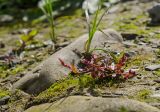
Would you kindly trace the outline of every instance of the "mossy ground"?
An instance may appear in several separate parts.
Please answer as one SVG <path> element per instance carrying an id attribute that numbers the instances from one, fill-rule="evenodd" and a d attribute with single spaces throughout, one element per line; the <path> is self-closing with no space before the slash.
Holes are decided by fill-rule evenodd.
<path id="1" fill-rule="evenodd" d="M 10 92 L 7 90 L 0 89 L 0 98 L 2 98 L 6 96 L 10 95 Z"/>
<path id="2" fill-rule="evenodd" d="M 2 67 L 0 67 L 0 71 L 2 71 L 0 75 L 0 78 L 4 78 L 10 75 L 17 75 L 19 73 L 23 72 L 25 69 L 25 67 L 18 65 L 20 66 L 17 66 L 13 68 L 9 69 Z"/>
<path id="3" fill-rule="evenodd" d="M 68 93 L 68 95 L 70 95 L 69 93 L 73 91 L 69 91 L 72 90 L 75 92 L 81 91 L 79 90 L 83 88 L 93 87 L 95 82 L 95 80 L 89 75 L 84 75 L 82 76 L 74 77 L 72 76 L 68 77 L 53 84 L 50 88 L 43 92 L 39 94 L 36 98 L 36 100 L 49 99 L 60 96 L 67 96 L 67 91 Z"/>

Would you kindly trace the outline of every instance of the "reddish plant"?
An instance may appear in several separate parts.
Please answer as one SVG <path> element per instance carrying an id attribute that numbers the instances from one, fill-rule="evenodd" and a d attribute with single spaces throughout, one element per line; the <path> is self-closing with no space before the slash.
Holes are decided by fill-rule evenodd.
<path id="1" fill-rule="evenodd" d="M 65 67 L 69 68 L 73 74 L 82 74 L 86 73 L 91 74 L 92 77 L 95 78 L 101 78 L 99 79 L 108 78 L 120 78 L 127 79 L 132 77 L 136 75 L 134 71 L 129 70 L 128 72 L 125 72 L 124 67 L 128 59 L 126 55 L 123 55 L 119 60 L 115 61 L 112 56 L 105 56 L 93 54 L 84 54 L 84 55 L 81 59 L 78 65 L 76 66 L 73 64 L 68 65 L 67 63 L 66 65 L 62 59 L 59 59 L 62 65 Z"/>

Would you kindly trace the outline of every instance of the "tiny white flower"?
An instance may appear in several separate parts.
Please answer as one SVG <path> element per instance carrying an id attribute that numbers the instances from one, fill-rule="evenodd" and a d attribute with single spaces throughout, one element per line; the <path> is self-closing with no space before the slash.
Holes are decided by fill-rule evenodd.
<path id="1" fill-rule="evenodd" d="M 111 65 L 111 69 L 114 70 L 115 70 L 115 64 L 113 62 Z"/>

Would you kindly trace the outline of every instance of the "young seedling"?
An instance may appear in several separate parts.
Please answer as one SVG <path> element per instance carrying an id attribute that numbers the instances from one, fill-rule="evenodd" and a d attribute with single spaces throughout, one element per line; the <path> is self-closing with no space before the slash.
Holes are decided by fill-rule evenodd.
<path id="1" fill-rule="evenodd" d="M 90 48 L 93 37 L 98 28 L 99 25 L 102 20 L 102 19 L 106 13 L 108 13 L 109 8 L 105 10 L 105 11 L 100 18 L 99 20 L 98 18 L 101 8 L 100 10 L 100 6 L 99 5 L 97 12 L 96 10 L 95 16 L 93 20 L 93 21 L 92 25 L 91 22 L 90 17 L 88 12 L 88 8 L 85 9 L 85 13 L 87 22 L 88 30 L 88 39 L 85 45 L 85 49 L 86 53 L 89 53 L 90 52 Z"/>
<path id="2" fill-rule="evenodd" d="M 42 2 L 40 6 L 39 4 L 39 6 L 43 12 L 46 16 L 49 22 L 50 26 L 50 31 L 51 29 L 50 35 L 50 39 L 51 37 L 52 42 L 56 43 L 57 41 L 57 39 L 55 35 L 55 28 L 53 15 L 52 2 L 51 0 L 46 0 L 42 1 L 44 0 L 40 1 Z"/>

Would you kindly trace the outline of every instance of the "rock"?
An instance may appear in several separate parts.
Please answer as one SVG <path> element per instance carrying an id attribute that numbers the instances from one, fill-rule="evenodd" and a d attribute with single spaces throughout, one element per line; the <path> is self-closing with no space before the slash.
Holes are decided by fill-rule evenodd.
<path id="1" fill-rule="evenodd" d="M 150 105 L 155 107 L 160 108 L 160 103 L 149 103 Z"/>
<path id="2" fill-rule="evenodd" d="M 128 57 L 132 57 L 136 55 L 137 53 L 134 51 L 129 51 L 131 52 L 127 52 L 126 54 Z"/>
<path id="3" fill-rule="evenodd" d="M 1 112 L 6 112 L 9 107 L 8 105 L 2 105 L 0 108 Z"/>
<path id="4" fill-rule="evenodd" d="M 54 43 L 50 40 L 45 41 L 43 42 L 44 46 L 52 46 Z"/>
<path id="5" fill-rule="evenodd" d="M 26 110 L 25 112 L 61 112 L 160 112 L 160 110 L 145 103 L 144 103 L 137 101 L 129 99 L 117 98 L 109 98 L 95 97 L 77 96 L 71 96 L 60 100 L 55 103 L 48 103 L 36 106 L 34 106 Z"/>
<path id="6" fill-rule="evenodd" d="M 153 49 L 154 48 L 158 48 L 158 47 L 160 44 L 160 39 L 150 39 L 149 41 Z"/>
<path id="7" fill-rule="evenodd" d="M 137 45 L 130 41 L 124 41 L 123 44 L 124 44 L 126 48 L 134 47 L 138 46 Z"/>
<path id="8" fill-rule="evenodd" d="M 71 43 L 72 42 L 67 41 L 66 42 L 60 43 L 59 42 L 56 46 L 56 48 L 62 47 L 65 47 Z"/>
<path id="9" fill-rule="evenodd" d="M 154 82 L 160 83 L 160 79 L 156 79 L 158 80 L 154 80 Z"/>
<path id="10" fill-rule="evenodd" d="M 157 93 L 152 95 L 149 97 L 156 98 L 160 98 L 160 94 Z"/>
<path id="11" fill-rule="evenodd" d="M 125 41 L 126 40 L 135 40 L 138 36 L 138 38 L 142 38 L 144 36 L 141 36 L 135 33 L 131 33 L 123 32 L 125 33 L 121 33 L 121 34 Z"/>
<path id="12" fill-rule="evenodd" d="M 13 17 L 10 15 L 0 15 L 0 23 L 4 23 L 11 22 L 13 21 Z"/>
<path id="13" fill-rule="evenodd" d="M 155 5 L 150 9 L 148 11 L 149 15 L 151 18 L 151 23 L 160 23 L 160 13 L 159 15 L 160 9 L 160 3 L 159 3 Z"/>
<path id="14" fill-rule="evenodd" d="M 4 105 L 7 104 L 8 100 L 9 102 L 10 96 L 6 96 L 0 99 L 0 105 Z"/>
<path id="15" fill-rule="evenodd" d="M 159 69 L 160 69 L 160 64 L 156 65 L 152 65 L 145 67 L 145 70 L 149 71 L 153 71 Z"/>
<path id="16" fill-rule="evenodd" d="M 0 48 L 5 48 L 5 44 L 4 43 L 0 41 Z"/>
<path id="17" fill-rule="evenodd" d="M 74 59 L 76 64 L 78 62 L 80 58 L 78 54 L 73 51 L 77 50 L 80 52 L 84 52 L 84 46 L 86 41 L 88 37 L 88 34 L 86 34 L 80 37 L 75 41 L 66 47 L 55 53 L 53 55 L 43 62 L 31 72 L 27 74 L 21 79 L 13 85 L 13 90 L 16 89 L 20 89 L 28 93 L 35 94 L 36 94 L 48 88 L 52 84 L 56 81 L 61 79 L 71 71 L 65 67 L 62 66 L 59 60 L 59 58 L 63 60 L 64 62 L 69 64 L 72 63 L 72 62 Z M 122 38 L 120 34 L 113 30 L 109 29 L 103 31 L 108 35 L 105 35 L 98 31 L 94 36 L 92 42 L 91 47 L 92 49 L 96 47 L 99 48 L 101 47 L 102 48 L 104 44 L 105 43 L 110 40 L 117 42 L 116 44 L 115 42 L 115 46 L 119 45 L 117 43 L 122 43 L 118 41 L 123 39 Z M 117 49 L 120 47 L 116 48 Z"/>

